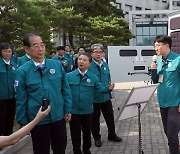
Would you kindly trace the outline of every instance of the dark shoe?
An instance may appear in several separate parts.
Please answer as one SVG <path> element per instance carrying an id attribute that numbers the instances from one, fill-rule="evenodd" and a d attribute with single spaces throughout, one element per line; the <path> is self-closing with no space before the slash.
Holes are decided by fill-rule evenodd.
<path id="1" fill-rule="evenodd" d="M 110 141 L 117 142 L 121 142 L 122 140 L 122 138 L 117 136 L 118 135 L 113 135 L 115 136 L 108 136 L 108 140 Z"/>
<path id="2" fill-rule="evenodd" d="M 82 154 L 91 154 L 90 150 L 86 150 L 82 152 L 84 153 Z"/>
<path id="3" fill-rule="evenodd" d="M 95 139 L 95 146 L 97 147 L 101 147 L 102 145 L 101 139 L 97 139 L 96 141 Z"/>

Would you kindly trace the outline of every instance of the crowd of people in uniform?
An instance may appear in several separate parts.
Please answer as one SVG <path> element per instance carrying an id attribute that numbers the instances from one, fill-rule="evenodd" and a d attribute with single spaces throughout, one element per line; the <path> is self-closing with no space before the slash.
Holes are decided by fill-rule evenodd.
<path id="1" fill-rule="evenodd" d="M 25 135 L 31 130 L 31 134 L 34 154 L 50 154 L 50 147 L 54 154 L 64 154 L 66 149 L 67 137 L 66 123 L 70 123 L 70 131 L 74 154 L 90 154 L 91 142 L 91 133 L 94 139 L 95 146 L 100 147 L 102 146 L 100 131 L 100 117 L 102 112 L 108 129 L 108 141 L 121 142 L 122 138 L 117 135 L 115 131 L 115 126 L 114 117 L 111 99 L 111 93 L 115 85 L 111 81 L 111 76 L 108 64 L 104 58 L 104 52 L 102 44 L 92 44 L 90 53 L 85 51 L 83 47 L 78 47 L 78 53 L 74 55 L 72 54 L 69 46 L 57 46 L 57 52 L 51 52 L 52 58 L 50 59 L 45 57 L 46 48 L 41 36 L 33 33 L 29 33 L 24 36 L 22 40 L 26 54 L 17 60 L 11 44 L 5 43 L 0 43 L 0 123 L 0 148 L 7 145 L 14 143 Z M 157 93 L 164 130 L 168 140 L 170 154 L 179 154 L 179 141 L 178 134 L 180 130 L 180 56 L 171 50 L 172 40 L 169 36 L 160 35 L 155 38 L 155 50 L 157 55 L 161 57 L 156 61 L 152 62 L 151 67 L 151 74 L 153 83 L 158 83 Z M 13 122 L 16 114 L 16 120 L 23 128 L 13 134 Z M 43 102 L 50 103 L 46 110 L 41 111 Z"/>
<path id="2" fill-rule="evenodd" d="M 13 46 L 9 43 L 0 43 L 0 50 L 0 119 L 1 123 L 0 128 L 0 139 L 13 133 L 13 128 L 14 118 L 16 114 L 16 120 L 23 128 L 19 130 L 23 134 L 27 134 L 31 129 L 31 134 L 33 146 L 33 150 L 35 154 L 50 154 L 50 147 L 54 154 L 61 154 L 65 153 L 67 141 L 67 136 L 66 123 L 70 123 L 70 128 L 73 151 L 76 154 L 90 154 L 91 142 L 91 133 L 94 139 L 95 146 L 100 147 L 102 146 L 100 131 L 100 117 L 102 112 L 108 129 L 108 141 L 121 142 L 122 138 L 117 135 L 115 131 L 115 126 L 113 110 L 111 99 L 111 93 L 115 86 L 111 81 L 110 71 L 107 63 L 104 59 L 104 52 L 102 44 L 93 44 L 91 47 L 91 52 L 86 52 L 84 47 L 79 47 L 77 54 L 72 54 L 71 51 L 70 46 L 57 46 L 57 52 L 50 52 L 51 57 L 50 59 L 45 57 L 46 47 L 40 35 L 32 33 L 28 33 L 22 39 L 25 55 L 17 58 L 13 52 Z M 49 106 L 47 111 L 39 111 L 44 101 L 49 102 Z M 16 137 L 23 138 L 18 133 L 12 137 Z M 41 118 L 35 118 L 40 114 L 42 114 Z"/>

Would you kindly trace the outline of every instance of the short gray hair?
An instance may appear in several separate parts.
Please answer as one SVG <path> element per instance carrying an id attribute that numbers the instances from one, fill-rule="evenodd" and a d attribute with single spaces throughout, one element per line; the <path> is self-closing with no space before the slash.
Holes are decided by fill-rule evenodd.
<path id="1" fill-rule="evenodd" d="M 103 49 L 103 45 L 99 43 L 95 43 L 97 44 L 93 44 L 91 47 L 91 51 L 96 50 L 94 49 L 100 48 L 103 50 L 101 51 L 105 51 Z"/>

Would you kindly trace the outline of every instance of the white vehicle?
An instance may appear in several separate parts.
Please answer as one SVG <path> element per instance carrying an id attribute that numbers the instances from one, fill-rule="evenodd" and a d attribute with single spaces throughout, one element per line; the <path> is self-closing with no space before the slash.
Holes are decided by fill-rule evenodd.
<path id="1" fill-rule="evenodd" d="M 112 82 L 118 83 L 119 82 L 123 82 L 142 81 L 151 81 L 149 74 L 149 70 L 153 55 L 155 55 L 155 51 L 153 46 L 108 46 L 108 63 L 110 68 L 111 74 L 111 78 Z"/>
<path id="2" fill-rule="evenodd" d="M 151 77 L 147 74 L 149 74 L 149 68 L 151 63 L 153 59 L 153 55 L 155 55 L 156 54 L 153 46 L 108 46 L 108 61 L 111 73 L 112 82 L 119 83 L 117 82 L 122 82 L 143 81 L 151 81 Z M 168 27 L 168 34 L 172 39 L 172 51 L 177 52 L 175 53 L 180 53 L 180 11 L 175 11 L 177 12 L 171 13 L 169 14 Z"/>

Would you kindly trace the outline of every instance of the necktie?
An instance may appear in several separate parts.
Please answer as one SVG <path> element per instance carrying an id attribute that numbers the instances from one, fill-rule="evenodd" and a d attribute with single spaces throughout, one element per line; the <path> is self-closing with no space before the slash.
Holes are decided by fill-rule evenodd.
<path id="1" fill-rule="evenodd" d="M 101 82 L 101 66 L 97 65 L 97 66 L 99 73 L 99 78 Z"/>
<path id="2" fill-rule="evenodd" d="M 40 73 L 41 78 L 43 75 L 44 64 L 39 64 L 38 66 L 38 70 Z"/>
<path id="3" fill-rule="evenodd" d="M 81 74 L 79 74 L 80 78 L 80 80 L 81 82 L 84 76 Z"/>
<path id="4" fill-rule="evenodd" d="M 39 64 L 38 67 L 39 68 L 43 70 L 44 68 L 44 64 Z"/>
<path id="5" fill-rule="evenodd" d="M 6 70 L 8 70 L 8 64 L 4 64 L 6 65 Z"/>
<path id="6" fill-rule="evenodd" d="M 101 67 L 98 65 L 97 64 L 98 71 L 101 72 Z"/>

